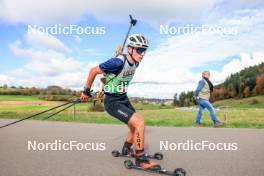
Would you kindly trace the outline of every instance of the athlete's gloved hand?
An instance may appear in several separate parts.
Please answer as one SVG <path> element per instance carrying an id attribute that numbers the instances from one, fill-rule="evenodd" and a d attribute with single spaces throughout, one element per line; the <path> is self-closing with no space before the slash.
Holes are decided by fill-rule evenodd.
<path id="1" fill-rule="evenodd" d="M 89 96 L 88 96 L 83 93 L 82 92 L 80 99 L 82 102 L 87 102 L 89 100 Z"/>
<path id="2" fill-rule="evenodd" d="M 84 88 L 84 90 L 81 95 L 80 100 L 84 102 L 88 101 L 91 96 L 91 92 L 90 88 Z"/>

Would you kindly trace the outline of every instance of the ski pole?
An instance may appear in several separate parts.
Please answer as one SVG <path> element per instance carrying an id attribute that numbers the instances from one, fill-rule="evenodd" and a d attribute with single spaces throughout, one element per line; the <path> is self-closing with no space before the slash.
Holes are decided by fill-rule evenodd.
<path id="1" fill-rule="evenodd" d="M 61 107 L 65 106 L 69 104 L 74 104 L 82 102 L 78 99 L 77 99 L 75 100 L 74 100 L 70 102 L 65 103 L 60 105 L 46 110 L 32 115 L 18 120 L 4 125 L 2 126 L 0 126 L 0 128 L 3 128 L 8 126 L 13 125 L 19 122 L 29 119 L 38 115 L 41 115 L 42 114 L 58 108 Z"/>
<path id="2" fill-rule="evenodd" d="M 130 25 L 126 35 L 122 46 L 118 47 L 118 49 L 117 49 L 115 57 L 118 57 L 121 53 L 122 55 L 123 50 L 127 40 L 129 34 L 132 28 L 132 27 L 136 25 L 137 21 L 136 19 L 133 19 L 132 15 L 129 15 L 130 19 Z"/>
<path id="3" fill-rule="evenodd" d="M 63 111 L 73 106 L 74 105 L 76 104 L 74 103 L 71 104 L 60 110 L 48 116 L 41 120 L 46 120 L 53 116 L 58 114 Z"/>

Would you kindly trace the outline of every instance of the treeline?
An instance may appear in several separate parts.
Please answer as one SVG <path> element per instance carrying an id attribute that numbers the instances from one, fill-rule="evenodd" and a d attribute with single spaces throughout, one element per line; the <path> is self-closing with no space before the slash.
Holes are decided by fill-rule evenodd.
<path id="1" fill-rule="evenodd" d="M 181 92 L 178 96 L 177 92 L 174 96 L 173 103 L 174 106 L 178 106 L 182 107 L 187 106 L 193 106 L 194 104 L 193 98 L 194 96 L 194 91 L 188 91 L 186 92 Z"/>
<path id="2" fill-rule="evenodd" d="M 252 66 L 245 69 L 237 73 L 231 75 L 221 84 L 216 86 L 214 90 L 213 97 L 216 100 L 220 100 L 230 98 L 244 98 L 252 96 L 260 95 L 264 94 L 264 63 L 261 64 L 256 66 Z"/>
<path id="3" fill-rule="evenodd" d="M 69 89 L 65 89 L 59 86 L 49 86 L 46 88 L 40 89 L 42 88 L 30 87 L 31 88 L 25 87 L 21 87 L 23 86 L 17 87 L 14 86 L 8 87 L 8 85 L 2 85 L 4 86 L 0 86 L 0 95 L 23 95 L 25 96 L 38 95 L 39 99 L 53 101 L 67 101 L 72 99 L 75 97 L 79 97 L 81 93 L 80 91 L 77 91 Z"/>
<path id="4" fill-rule="evenodd" d="M 253 96 L 262 95 L 264 94 L 264 63 L 261 63 L 261 64 L 254 66 L 249 67 L 244 69 L 237 73 L 233 74 L 232 74 L 221 84 L 215 86 L 213 94 L 211 96 L 211 101 L 215 101 L 220 100 L 231 98 L 244 98 Z M 194 95 L 194 91 L 188 91 L 186 92 L 181 92 L 178 96 L 177 92 L 174 96 L 174 99 L 173 104 L 176 106 L 190 106 L 194 105 L 193 97 Z"/>

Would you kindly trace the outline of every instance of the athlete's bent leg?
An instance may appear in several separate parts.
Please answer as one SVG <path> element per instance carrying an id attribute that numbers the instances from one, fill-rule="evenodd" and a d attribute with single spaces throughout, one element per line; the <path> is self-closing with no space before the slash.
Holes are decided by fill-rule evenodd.
<path id="1" fill-rule="evenodd" d="M 128 122 L 128 126 L 134 128 L 134 142 L 133 142 L 135 150 L 138 151 L 143 151 L 144 149 L 144 140 L 145 124 L 143 119 L 138 113 L 134 113 Z"/>
<path id="2" fill-rule="evenodd" d="M 144 120 L 138 113 L 134 113 L 128 122 L 128 124 L 129 126 L 134 128 L 134 146 L 136 153 L 136 160 L 135 162 L 137 166 L 147 169 L 152 170 L 159 170 L 160 168 L 160 167 L 157 163 L 153 162 L 151 162 L 144 152 L 144 141 L 145 125 Z"/>

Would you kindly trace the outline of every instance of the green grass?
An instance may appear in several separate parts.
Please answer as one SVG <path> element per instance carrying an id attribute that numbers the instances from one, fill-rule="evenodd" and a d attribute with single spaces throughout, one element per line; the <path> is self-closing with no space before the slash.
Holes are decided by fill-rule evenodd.
<path id="1" fill-rule="evenodd" d="M 150 110 L 165 109 L 170 109 L 173 107 L 168 105 L 152 104 L 136 103 L 135 103 L 132 105 L 136 108 L 134 109 L 141 110 Z"/>
<path id="2" fill-rule="evenodd" d="M 228 106 L 232 108 L 264 108 L 264 95 L 260 95 L 262 96 L 248 97 L 250 98 L 236 99 L 229 99 L 218 101 L 214 103 L 214 106 Z"/>
<path id="3" fill-rule="evenodd" d="M 264 106 L 262 106 L 264 96 L 259 96 L 241 100 L 227 100 L 216 102 L 214 105 L 220 106 L 227 105 L 231 108 L 227 108 L 227 128 L 264 128 Z M 180 110 L 172 109 L 169 106 L 164 106 L 138 103 L 134 105 L 138 111 L 145 119 L 146 124 L 152 126 L 171 126 L 173 127 L 178 126 L 183 127 L 193 126 L 197 112 L 196 110 Z M 36 104 L 31 105 L 30 100 L 33 104 L 37 100 L 37 97 L 17 96 L 0 96 L 0 103 L 5 100 L 22 101 L 26 101 L 24 106 L 21 102 L 19 106 L 15 104 L 10 105 L 0 104 L 0 118 L 22 118 L 50 108 L 63 103 L 64 102 L 58 102 L 54 104 L 54 102 L 46 102 L 45 106 Z M 88 112 L 88 110 L 92 105 L 89 103 L 76 105 L 76 115 L 74 120 L 73 115 L 73 107 L 49 119 L 49 121 L 72 121 L 84 123 L 92 123 L 115 124 L 123 124 L 116 119 L 112 117 L 105 112 Z M 206 111 L 202 119 L 202 126 L 207 127 L 211 127 L 212 125 L 208 111 Z M 216 110 L 216 115 L 220 120 L 224 120 L 224 116 L 226 109 Z M 251 103 L 253 99 L 257 99 L 259 103 L 252 107 Z M 48 112 L 47 114 L 36 117 L 33 119 L 42 119 L 48 115 Z M 170 108 L 170 109 L 160 109 L 162 108 Z"/>
<path id="4" fill-rule="evenodd" d="M 32 96 L 16 95 L 0 95 L 0 101 L 35 101 L 39 100 L 37 95 Z"/>

